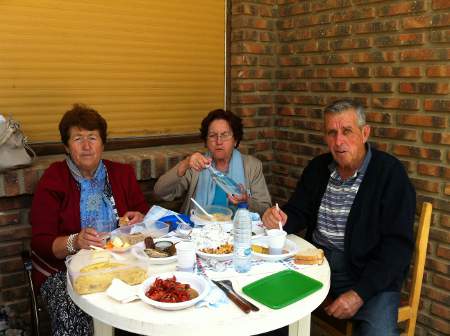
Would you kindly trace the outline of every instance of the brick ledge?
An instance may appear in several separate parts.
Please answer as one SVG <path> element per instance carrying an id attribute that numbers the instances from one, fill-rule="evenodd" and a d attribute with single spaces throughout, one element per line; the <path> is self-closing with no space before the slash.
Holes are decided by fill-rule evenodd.
<path id="1" fill-rule="evenodd" d="M 103 158 L 118 162 L 127 163 L 134 167 L 137 179 L 140 181 L 157 178 L 186 156 L 194 151 L 201 151 L 205 149 L 202 144 L 196 143 L 197 144 L 164 146 L 111 151 L 104 152 Z M 47 156 L 38 157 L 32 166 L 0 173 L 0 197 L 8 197 L 26 194 L 33 194 L 36 185 L 46 168 L 53 162 L 63 160 L 65 155 L 51 155 Z"/>

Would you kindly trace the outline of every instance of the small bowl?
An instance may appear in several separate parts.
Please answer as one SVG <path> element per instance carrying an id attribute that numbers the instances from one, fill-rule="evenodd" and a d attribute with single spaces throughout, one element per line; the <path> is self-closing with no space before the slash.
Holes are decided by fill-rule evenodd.
<path id="1" fill-rule="evenodd" d="M 146 280 L 142 283 L 139 289 L 139 296 L 142 301 L 154 307 L 165 310 L 179 310 L 187 308 L 192 306 L 204 298 L 207 294 L 209 289 L 209 285 L 205 278 L 194 273 L 186 272 L 168 272 L 170 273 L 157 274 L 152 276 Z M 165 279 L 170 278 L 175 275 L 177 281 L 184 284 L 188 284 L 197 291 L 198 295 L 197 297 L 187 301 L 175 303 L 168 303 L 156 301 L 149 298 L 145 295 L 148 290 L 153 284 L 157 278 Z"/>
<path id="2" fill-rule="evenodd" d="M 211 218 L 206 215 L 200 210 L 196 208 L 194 210 L 194 215 L 202 220 L 214 222 L 224 222 L 231 221 L 232 215 L 233 213 L 231 209 L 221 206 L 216 205 L 212 205 L 205 207 L 205 209 L 211 216 L 212 214 L 212 218 Z"/>

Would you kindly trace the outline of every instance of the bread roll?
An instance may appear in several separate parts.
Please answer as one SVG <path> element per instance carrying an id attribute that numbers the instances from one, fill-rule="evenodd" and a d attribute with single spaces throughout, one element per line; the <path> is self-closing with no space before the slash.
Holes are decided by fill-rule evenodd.
<path id="1" fill-rule="evenodd" d="M 297 253 L 294 257 L 294 262 L 297 264 L 313 265 L 314 264 L 322 264 L 324 259 L 324 250 L 315 248 L 311 248 Z"/>

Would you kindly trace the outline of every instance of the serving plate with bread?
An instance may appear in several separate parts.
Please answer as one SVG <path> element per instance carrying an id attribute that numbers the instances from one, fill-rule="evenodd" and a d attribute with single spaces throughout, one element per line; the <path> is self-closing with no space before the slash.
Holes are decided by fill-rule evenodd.
<path id="1" fill-rule="evenodd" d="M 297 244 L 287 238 L 286 241 L 281 254 L 277 254 L 275 255 L 269 254 L 269 248 L 268 250 L 269 242 L 269 236 L 262 236 L 252 240 L 252 249 L 253 255 L 257 258 L 267 261 L 277 261 L 286 259 L 294 256 L 298 252 L 298 248 Z"/>

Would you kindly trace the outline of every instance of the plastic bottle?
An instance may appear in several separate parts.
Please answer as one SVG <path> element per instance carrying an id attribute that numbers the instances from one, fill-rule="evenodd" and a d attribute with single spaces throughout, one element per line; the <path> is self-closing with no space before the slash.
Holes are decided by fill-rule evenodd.
<path id="1" fill-rule="evenodd" d="M 221 188 L 228 194 L 230 194 L 238 196 L 241 194 L 241 190 L 239 184 L 238 184 L 232 179 L 223 173 L 219 171 L 210 165 L 209 164 L 208 169 L 213 179 L 217 184 L 220 188 Z"/>
<path id="2" fill-rule="evenodd" d="M 235 215 L 234 220 L 233 238 L 234 242 L 233 263 L 235 271 L 241 273 L 248 272 L 251 267 L 251 258 L 252 254 L 251 245 L 252 223 L 247 203 L 238 203 L 238 209 Z"/>

